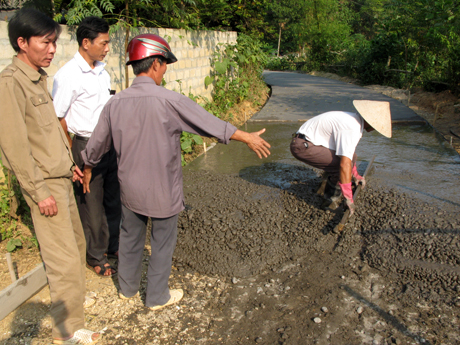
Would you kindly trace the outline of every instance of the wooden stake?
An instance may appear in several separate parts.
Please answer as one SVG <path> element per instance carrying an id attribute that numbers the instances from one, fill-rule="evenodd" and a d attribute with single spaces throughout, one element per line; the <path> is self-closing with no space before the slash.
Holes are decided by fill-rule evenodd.
<path id="1" fill-rule="evenodd" d="M 16 282 L 17 279 L 13 264 L 11 256 L 11 253 L 6 253 L 6 258 L 9 271 L 11 279 L 13 283 Z"/>
<path id="2" fill-rule="evenodd" d="M 207 151 L 206 142 L 203 142 L 204 153 L 208 152 Z"/>
<path id="3" fill-rule="evenodd" d="M 247 121 L 246 110 L 244 113 L 244 119 L 245 131 L 247 131 Z"/>
<path id="4" fill-rule="evenodd" d="M 411 94 L 409 89 L 408 97 L 407 106 L 410 106 L 410 100 Z"/>
<path id="5" fill-rule="evenodd" d="M 452 139 L 453 139 L 451 135 L 450 140 L 450 146 L 452 146 Z"/>
<path id="6" fill-rule="evenodd" d="M 435 113 L 433 122 L 433 126 L 434 126 L 437 118 L 437 116 L 439 104 L 437 105 L 436 106 Z"/>

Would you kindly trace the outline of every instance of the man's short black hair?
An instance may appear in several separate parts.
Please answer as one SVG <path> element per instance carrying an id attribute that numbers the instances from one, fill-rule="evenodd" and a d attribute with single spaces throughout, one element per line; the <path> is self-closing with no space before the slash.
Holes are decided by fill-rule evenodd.
<path id="1" fill-rule="evenodd" d="M 12 17 L 8 24 L 8 34 L 11 45 L 16 52 L 21 52 L 17 42 L 18 38 L 22 37 L 28 42 L 31 37 L 36 36 L 44 36 L 54 32 L 58 38 L 62 30 L 59 24 L 43 13 L 33 8 L 23 8 Z"/>
<path id="2" fill-rule="evenodd" d="M 166 64 L 166 60 L 163 56 L 159 55 L 154 55 L 156 56 L 151 56 L 143 59 L 141 60 L 134 61 L 131 63 L 132 69 L 133 67 L 133 72 L 136 76 L 142 73 L 147 73 L 150 68 L 155 60 L 158 59 L 159 62 L 162 66 L 165 62 Z"/>
<path id="3" fill-rule="evenodd" d="M 81 23 L 79 24 L 76 35 L 77 35 L 77 41 L 79 46 L 81 46 L 84 39 L 87 38 L 92 42 L 95 38 L 97 38 L 100 33 L 104 34 L 109 32 L 109 26 L 107 22 L 103 19 L 95 16 L 91 16 L 83 19 Z"/>

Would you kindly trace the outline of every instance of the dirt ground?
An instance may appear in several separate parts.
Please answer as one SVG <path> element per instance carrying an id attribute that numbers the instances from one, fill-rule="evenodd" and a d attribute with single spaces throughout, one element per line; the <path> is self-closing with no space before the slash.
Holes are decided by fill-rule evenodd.
<path id="1" fill-rule="evenodd" d="M 171 288 L 184 288 L 185 298 L 178 304 L 153 313 L 143 307 L 142 297 L 145 292 L 145 276 L 141 285 L 141 298 L 122 302 L 117 296 L 118 279 L 98 277 L 87 270 L 87 290 L 97 294 L 97 303 L 86 311 L 87 328 L 105 332 L 102 344 L 444 344 L 460 344 L 460 213 L 458 209 L 446 210 L 435 205 L 429 205 L 391 188 L 370 182 L 357 202 L 360 207 L 340 235 L 332 231 L 341 217 L 341 209 L 336 213 L 320 209 L 321 198 L 314 193 L 320 180 L 317 172 L 301 167 L 291 170 L 284 177 L 290 187 L 283 190 L 269 184 L 256 184 L 236 176 L 216 176 L 209 173 L 189 173 L 184 176 L 187 209 L 180 215 L 178 240 L 170 283 Z M 50 344 L 52 319 L 48 312 L 50 303 L 49 290 L 45 288 L 0 323 L 0 344 Z M 450 142 L 450 129 L 460 130 L 458 99 L 447 93 L 437 94 L 414 92 L 410 97 L 410 106 L 436 128 Z M 20 277 L 40 263 L 39 252 L 32 246 L 12 253 Z M 0 256 L 0 290 L 11 284 L 5 256 Z M 408 92 L 379 86 L 370 87 L 407 102 Z M 144 264 L 148 263 L 150 245 L 146 242 Z M 452 143 L 458 152 L 460 140 L 453 136 Z M 258 111 L 245 104 L 246 114 Z M 0 242 L 0 251 L 5 254 L 5 242 Z"/>

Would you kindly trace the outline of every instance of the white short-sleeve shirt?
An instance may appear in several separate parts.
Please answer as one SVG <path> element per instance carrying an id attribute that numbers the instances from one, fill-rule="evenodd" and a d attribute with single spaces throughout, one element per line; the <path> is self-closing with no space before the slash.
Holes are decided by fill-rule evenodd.
<path id="1" fill-rule="evenodd" d="M 352 159 L 358 143 L 362 136 L 364 125 L 363 119 L 359 114 L 355 113 L 339 111 L 331 111 L 316 116 L 304 123 L 297 132 L 305 135 L 306 139 L 317 146 L 322 146 L 335 151 L 337 156 L 344 156 Z"/>
<path id="2" fill-rule="evenodd" d="M 54 82 L 52 94 L 56 113 L 59 118 L 65 118 L 69 132 L 84 137 L 90 137 L 98 121 L 101 112 L 105 104 L 110 98 L 110 76 L 104 68 L 106 64 L 97 60 L 93 70 L 78 51 L 74 57 L 59 70 L 54 77 Z"/>

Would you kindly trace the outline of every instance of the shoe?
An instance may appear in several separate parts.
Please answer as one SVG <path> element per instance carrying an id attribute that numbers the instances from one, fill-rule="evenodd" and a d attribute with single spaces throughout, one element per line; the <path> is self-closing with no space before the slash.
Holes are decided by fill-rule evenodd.
<path id="1" fill-rule="evenodd" d="M 139 294 L 139 292 L 138 292 L 134 295 L 130 297 L 126 297 L 122 292 L 119 292 L 119 298 L 123 300 L 126 300 L 134 298 L 138 296 Z"/>
<path id="2" fill-rule="evenodd" d="M 149 309 L 153 311 L 158 310 L 164 307 L 174 304 L 178 302 L 182 299 L 184 294 L 182 289 L 174 289 L 169 291 L 171 296 L 169 300 L 166 304 L 162 305 L 158 305 L 153 307 L 149 307 Z"/>
<path id="3" fill-rule="evenodd" d="M 57 339 L 53 339 L 53 344 L 70 345 L 79 344 L 84 345 L 88 345 L 95 344 L 102 338 L 102 334 L 85 329 L 80 329 L 75 332 L 71 338 L 65 340 Z M 96 339 L 94 341 L 93 338 L 94 335 L 98 335 Z"/>
<path id="4" fill-rule="evenodd" d="M 82 307 L 87 308 L 95 304 L 96 303 L 95 299 L 91 298 L 92 297 L 85 296 L 85 300 Z"/>

